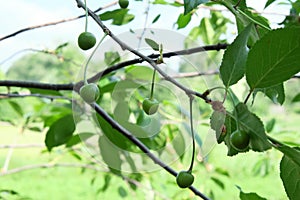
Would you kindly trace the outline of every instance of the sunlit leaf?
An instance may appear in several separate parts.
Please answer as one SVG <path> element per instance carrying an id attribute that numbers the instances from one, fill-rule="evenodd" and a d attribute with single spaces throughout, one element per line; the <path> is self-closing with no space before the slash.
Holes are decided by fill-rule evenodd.
<path id="1" fill-rule="evenodd" d="M 184 14 L 180 14 L 178 18 L 176 23 L 177 25 L 177 29 L 179 29 L 183 28 L 187 26 L 191 20 L 191 16 L 193 16 L 189 13 L 185 15 Z"/>
<path id="2" fill-rule="evenodd" d="M 222 80 L 224 84 L 227 88 L 232 85 L 238 82 L 244 75 L 246 66 L 246 62 L 248 53 L 247 43 L 250 31 L 252 27 L 252 23 L 246 27 L 244 31 L 240 33 L 231 45 L 228 46 L 224 54 L 222 62 L 220 68 L 220 72 Z"/>
<path id="3" fill-rule="evenodd" d="M 246 78 L 249 85 L 252 90 L 256 88 L 264 88 L 273 86 L 281 83 L 287 80 L 300 71 L 300 59 L 294 59 L 300 56 L 300 28 L 295 28 L 278 29 L 270 32 L 266 35 L 253 46 L 249 52 L 248 57 L 246 68 Z"/>

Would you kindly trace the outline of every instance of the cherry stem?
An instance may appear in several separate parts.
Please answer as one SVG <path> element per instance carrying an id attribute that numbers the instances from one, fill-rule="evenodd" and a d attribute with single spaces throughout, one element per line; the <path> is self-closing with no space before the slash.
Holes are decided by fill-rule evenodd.
<path id="1" fill-rule="evenodd" d="M 190 95 L 189 94 L 190 110 L 190 124 L 191 128 L 192 140 L 192 157 L 190 166 L 188 170 L 188 172 L 190 172 L 191 174 L 193 167 L 194 162 L 195 150 L 195 138 L 193 124 L 193 116 L 192 112 L 193 114 L 192 104 L 194 97 Z"/>
<path id="2" fill-rule="evenodd" d="M 153 99 L 154 89 L 155 79 L 156 69 L 154 69 L 152 79 L 151 86 L 150 99 Z"/>
<path id="3" fill-rule="evenodd" d="M 86 22 L 85 20 L 85 32 L 87 32 L 88 24 L 88 9 L 86 9 L 87 7 L 87 2 L 86 1 L 88 0 L 84 0 L 85 6 L 85 12 L 86 10 L 85 15 L 86 15 L 85 18 Z"/>
<path id="4" fill-rule="evenodd" d="M 91 59 L 94 55 L 96 51 L 99 47 L 100 45 L 107 35 L 108 34 L 104 34 L 104 35 L 99 42 L 96 47 L 91 54 L 88 59 L 85 65 L 84 72 L 84 85 L 88 84 L 86 76 L 87 72 L 88 65 Z"/>

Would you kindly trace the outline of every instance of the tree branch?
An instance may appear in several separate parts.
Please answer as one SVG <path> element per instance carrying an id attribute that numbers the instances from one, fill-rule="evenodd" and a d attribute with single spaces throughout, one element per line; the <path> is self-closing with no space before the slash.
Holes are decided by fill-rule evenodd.
<path id="1" fill-rule="evenodd" d="M 170 82 L 182 90 L 188 95 L 194 95 L 206 101 L 204 102 L 209 102 L 211 101 L 207 96 L 200 93 L 192 90 L 186 87 L 178 82 L 174 79 L 170 77 L 170 76 L 157 66 L 157 64 L 150 58 L 144 55 L 138 51 L 134 49 L 122 41 L 112 33 L 110 29 L 104 25 L 102 21 L 99 17 L 98 15 L 97 15 L 87 7 L 79 0 L 76 0 L 77 4 L 78 7 L 88 11 L 88 13 L 101 28 L 105 34 L 109 35 L 123 50 L 127 50 L 139 57 L 143 60 L 147 62 L 168 81 Z"/>
<path id="2" fill-rule="evenodd" d="M 72 101 L 72 99 L 67 97 L 61 96 L 46 95 L 36 94 L 23 94 L 7 93 L 9 94 L 0 93 L 0 99 L 4 97 L 5 98 L 12 98 L 10 97 L 16 98 L 33 97 L 46 98 L 52 100 L 57 99 L 61 99 L 65 100 Z"/>
<path id="3" fill-rule="evenodd" d="M 55 50 L 42 50 L 30 48 L 26 48 L 16 52 L 7 58 L 0 62 L 0 66 L 6 62 L 11 59 L 15 56 L 19 54 L 24 52 L 29 51 L 35 52 L 42 53 L 54 56 L 59 60 L 66 61 L 64 62 L 69 62 L 77 66 L 80 66 L 80 64 L 76 62 L 69 58 L 65 58 L 65 57 L 55 52 Z"/>
<path id="4" fill-rule="evenodd" d="M 174 176 L 176 177 L 177 176 L 177 172 L 162 161 L 152 153 L 151 152 L 146 145 L 145 145 L 138 139 L 134 136 L 126 129 L 113 119 L 109 116 L 109 114 L 104 111 L 98 104 L 94 103 L 91 105 L 94 107 L 96 112 L 101 116 L 115 129 L 121 134 L 125 136 L 127 138 L 137 146 L 156 164 L 157 164 L 163 168 L 168 172 Z M 190 185 L 189 189 L 194 192 L 194 194 L 200 197 L 205 200 L 209 200 L 209 198 L 207 197 L 199 191 L 194 187 Z"/>
<path id="5" fill-rule="evenodd" d="M 86 164 L 68 163 L 49 163 L 45 164 L 41 164 L 29 165 L 18 168 L 13 169 L 6 171 L 0 171 L 0 177 L 3 176 L 18 173 L 24 171 L 40 168 L 45 168 L 62 167 L 80 168 L 82 168 L 91 169 L 96 171 L 100 171 L 101 169 L 96 167 L 93 165 Z"/>
<path id="6" fill-rule="evenodd" d="M 81 86 L 83 85 L 83 81 L 80 81 L 76 83 L 62 84 L 55 84 L 45 83 L 26 81 L 4 80 L 0 80 L 0 87 L 2 86 L 13 87 L 19 87 L 32 88 L 52 90 L 73 90 L 78 91 Z M 188 49 L 164 53 L 163 56 L 165 58 L 170 58 L 175 56 L 184 55 L 189 55 L 197 53 L 199 53 L 207 51 L 218 51 L 227 48 L 228 44 L 217 44 L 215 45 L 210 45 L 193 48 Z M 140 58 L 136 58 L 138 59 L 134 59 L 122 62 L 109 67 L 104 70 L 100 72 L 99 72 L 90 78 L 88 80 L 89 84 L 91 82 L 95 82 L 103 76 L 108 74 L 112 72 L 125 67 L 131 65 L 144 62 L 144 60 Z M 153 63 L 160 55 L 161 54 L 152 54 L 147 56 L 149 59 L 153 59 Z"/>
<path id="7" fill-rule="evenodd" d="M 25 28 L 19 30 L 15 32 L 0 38 L 0 41 L 13 37 L 21 33 L 32 30 L 39 28 L 50 26 L 51 26 L 63 23 L 72 21 L 85 17 L 85 15 L 81 15 L 79 16 L 67 19 L 59 20 L 60 21 L 51 22 L 43 24 L 32 26 Z M 118 3 L 115 1 L 109 4 L 99 8 L 94 11 L 95 13 L 107 8 L 108 8 Z"/>
<path id="8" fill-rule="evenodd" d="M 73 83 L 63 84 L 58 84 L 44 83 L 28 81 L 10 80 L 4 80 L 0 81 L 0 86 L 15 87 L 31 88 L 42 89 L 59 91 L 60 90 L 73 90 L 74 85 Z"/>
<path id="9" fill-rule="evenodd" d="M 0 149 L 13 148 L 44 148 L 45 146 L 45 144 L 8 144 L 6 145 L 5 143 L 4 145 L 0 145 Z"/>

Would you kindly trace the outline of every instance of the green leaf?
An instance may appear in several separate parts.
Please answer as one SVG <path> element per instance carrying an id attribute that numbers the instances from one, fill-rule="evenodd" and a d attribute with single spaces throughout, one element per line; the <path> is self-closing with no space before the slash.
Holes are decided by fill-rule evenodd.
<path id="1" fill-rule="evenodd" d="M 300 166 L 300 151 L 298 149 L 292 148 L 288 146 L 282 144 L 279 146 L 275 146 L 276 149 L 280 151 L 292 161 L 297 165 L 298 165 L 299 168 Z"/>
<path id="2" fill-rule="evenodd" d="M 126 24 L 133 20 L 134 19 L 134 15 L 130 14 L 128 14 L 129 9 L 116 9 L 118 10 L 108 11 L 104 13 L 99 15 L 100 19 L 104 21 L 109 20 L 113 20 L 112 23 L 114 25 L 121 25 Z"/>
<path id="3" fill-rule="evenodd" d="M 271 148 L 271 144 L 269 142 L 265 133 L 264 126 L 260 119 L 254 114 L 252 113 L 248 110 L 246 105 L 242 103 L 239 103 L 235 108 L 234 114 L 237 118 L 237 122 L 239 123 L 240 127 L 241 128 L 250 134 L 250 143 L 249 145 L 252 150 L 257 151 L 264 151 Z"/>
<path id="4" fill-rule="evenodd" d="M 191 20 L 191 18 L 192 14 L 190 13 L 189 13 L 185 15 L 184 14 L 180 14 L 177 20 L 176 24 L 178 25 L 177 29 L 179 29 L 183 28 L 187 26 Z"/>
<path id="5" fill-rule="evenodd" d="M 36 94 L 49 95 L 58 96 L 62 96 L 62 94 L 60 92 L 53 90 L 37 89 L 35 88 L 28 88 L 31 94 Z"/>
<path id="6" fill-rule="evenodd" d="M 52 148 L 63 144 L 67 142 L 72 136 L 74 131 L 75 131 L 75 125 L 72 113 L 59 119 L 52 124 L 46 134 L 45 143 L 48 150 L 49 151 L 51 151 Z"/>
<path id="7" fill-rule="evenodd" d="M 219 144 L 220 143 L 224 140 L 222 133 L 223 133 L 222 127 L 223 128 L 225 123 L 226 113 L 218 111 L 214 111 L 211 116 L 210 119 L 210 125 L 213 130 L 215 130 L 216 136 L 216 138 Z"/>
<path id="8" fill-rule="evenodd" d="M 155 51 L 159 51 L 159 44 L 157 43 L 153 40 L 149 38 L 145 38 L 145 42 Z"/>
<path id="9" fill-rule="evenodd" d="M 100 192 L 105 192 L 108 188 L 110 185 L 111 180 L 111 176 L 108 172 L 106 175 L 105 173 L 104 180 L 104 185 L 97 191 Z"/>
<path id="10" fill-rule="evenodd" d="M 225 187 L 224 183 L 217 178 L 213 177 L 211 177 L 211 180 L 215 183 L 222 189 L 226 188 Z"/>
<path id="11" fill-rule="evenodd" d="M 99 137 L 98 143 L 100 150 L 101 155 L 103 159 L 103 160 L 110 169 L 114 169 L 120 171 L 121 169 L 121 167 L 122 161 L 120 157 L 120 153 L 116 146 L 105 136 L 104 137 L 103 135 Z"/>
<path id="12" fill-rule="evenodd" d="M 229 177 L 230 177 L 230 175 L 227 170 L 220 168 L 216 168 L 215 171 L 216 172 L 219 174 Z"/>
<path id="13" fill-rule="evenodd" d="M 212 12 L 210 17 L 206 17 L 201 20 L 200 25 L 195 27 L 191 30 L 189 34 L 189 38 L 194 41 L 195 39 L 196 41 L 198 37 L 201 37 L 202 41 L 206 44 L 210 44 L 215 43 L 222 42 L 222 40 L 220 40 L 221 35 L 225 34 L 227 30 L 227 24 L 232 22 L 227 18 L 226 18 L 220 13 L 216 12 Z"/>
<path id="14" fill-rule="evenodd" d="M 220 72 L 222 80 L 226 88 L 238 82 L 244 75 L 246 66 L 246 62 L 248 53 L 247 43 L 250 31 L 251 31 L 252 25 L 253 24 L 250 24 L 240 33 L 234 41 L 226 50 L 224 54 L 222 62 L 220 68 Z"/>
<path id="15" fill-rule="evenodd" d="M 60 45 L 56 47 L 55 52 L 56 54 L 61 53 L 63 48 L 67 46 L 68 46 L 69 43 L 67 41 L 66 43 L 60 44 Z"/>
<path id="16" fill-rule="evenodd" d="M 178 127 L 176 127 L 177 133 L 175 137 L 172 141 L 172 145 L 175 150 L 176 153 L 181 159 L 183 156 L 186 148 L 185 143 L 185 139 L 182 134 L 181 131 L 179 131 Z M 172 129 L 171 131 L 173 131 Z"/>
<path id="17" fill-rule="evenodd" d="M 289 197 L 290 200 L 298 200 L 300 196 L 300 181 L 299 177 L 300 171 L 300 166 L 295 163 L 291 158 L 286 155 L 284 155 L 280 163 L 280 176 L 283 182 L 284 187 L 288 197 Z M 300 161 L 299 157 L 298 158 Z"/>
<path id="18" fill-rule="evenodd" d="M 102 94 L 107 93 L 111 93 L 114 89 L 117 83 L 118 84 L 120 83 L 117 81 L 114 82 L 111 82 L 105 85 L 100 87 L 101 88 L 100 93 Z"/>
<path id="19" fill-rule="evenodd" d="M 230 115 L 233 115 L 228 113 L 227 112 L 225 121 L 226 133 L 225 138 L 222 138 L 227 147 L 228 150 L 227 153 L 228 156 L 233 156 L 239 153 L 238 152 L 231 144 L 230 139 L 231 132 L 232 134 L 237 128 L 237 124 L 235 119 Z M 223 141 L 221 140 L 219 143 L 220 143 Z"/>
<path id="20" fill-rule="evenodd" d="M 124 187 L 120 186 L 118 188 L 118 195 L 119 193 L 120 197 L 125 198 L 128 194 L 126 190 L 125 191 Z"/>
<path id="21" fill-rule="evenodd" d="M 298 102 L 300 102 L 300 93 L 295 96 L 294 97 L 291 102 L 293 103 Z"/>
<path id="22" fill-rule="evenodd" d="M 276 1 L 274 0 L 268 0 L 265 5 L 264 8 L 265 9 L 266 8 L 274 2 Z"/>
<path id="23" fill-rule="evenodd" d="M 14 101 L 9 101 L 9 103 L 13 109 L 14 109 L 16 113 L 18 113 L 21 118 L 24 114 L 22 107 L 16 102 Z"/>
<path id="24" fill-rule="evenodd" d="M 256 23 L 254 22 L 261 24 L 261 25 L 266 28 L 262 28 L 261 26 L 253 26 L 251 30 L 249 38 L 248 45 L 252 47 L 256 42 L 258 40 L 264 35 L 269 32 L 270 28 L 269 21 L 265 18 L 259 14 L 257 14 L 248 9 L 244 8 L 242 12 L 239 12 L 235 13 L 238 30 L 239 34 L 244 28 L 244 27 L 251 23 Z"/>
<path id="25" fill-rule="evenodd" d="M 271 87 L 265 88 L 255 89 L 254 94 L 259 91 L 264 93 L 269 99 L 273 101 L 273 103 L 278 104 L 278 103 L 282 105 L 283 104 L 285 100 L 285 96 L 284 87 L 282 83 Z"/>
<path id="26" fill-rule="evenodd" d="M 159 14 L 153 19 L 152 24 L 153 24 L 157 22 L 161 15 L 162 14 Z"/>
<path id="27" fill-rule="evenodd" d="M 74 135 L 70 138 L 66 144 L 66 147 L 71 147 L 75 145 L 80 143 L 80 142 L 84 141 L 89 138 L 95 135 L 95 134 L 87 132 L 82 132 L 84 133 L 81 133 Z"/>
<path id="28" fill-rule="evenodd" d="M 198 7 L 198 5 L 208 2 L 208 0 L 184 0 L 184 13 L 185 15 L 192 11 L 194 9 Z"/>
<path id="29" fill-rule="evenodd" d="M 291 78 L 292 76 L 300 71 L 300 59 L 294 59 L 300 57 L 300 28 L 293 28 L 279 29 L 272 31 L 267 34 L 253 46 L 249 52 L 246 67 L 246 78 L 249 85 L 252 90 L 256 88 L 264 88 L 273 86 L 281 83 Z"/>
<path id="30" fill-rule="evenodd" d="M 109 66 L 113 65 L 121 60 L 120 57 L 119 53 L 116 50 L 115 52 L 111 51 L 109 52 L 105 52 L 104 56 L 105 56 L 104 60 L 107 65 Z"/>
<path id="31" fill-rule="evenodd" d="M 240 200 L 267 200 L 267 199 L 262 197 L 255 193 L 245 193 L 241 191 L 240 192 Z"/>
<path id="32" fill-rule="evenodd" d="M 126 69 L 126 79 L 131 79 L 135 81 L 137 80 L 142 81 L 146 81 L 148 82 L 152 80 L 153 73 L 153 69 L 147 66 L 132 66 Z M 155 82 L 158 82 L 160 80 L 159 76 L 155 76 Z"/>
<path id="33" fill-rule="evenodd" d="M 97 115 L 97 119 L 100 126 L 100 127 L 105 135 L 112 143 L 120 148 L 125 150 L 129 150 L 131 142 L 123 135 L 121 134 L 115 129 L 105 120 L 99 115 Z"/>
<path id="34" fill-rule="evenodd" d="M 0 119 L 1 121 L 5 121 L 10 123 L 14 125 L 18 124 L 19 122 L 22 118 L 20 115 L 12 106 L 9 99 L 0 99 Z M 4 113 L 6 114 L 1 114 Z"/>
<path id="35" fill-rule="evenodd" d="M 273 118 L 267 122 L 266 127 L 266 131 L 269 133 L 273 130 L 276 120 L 277 119 Z"/>

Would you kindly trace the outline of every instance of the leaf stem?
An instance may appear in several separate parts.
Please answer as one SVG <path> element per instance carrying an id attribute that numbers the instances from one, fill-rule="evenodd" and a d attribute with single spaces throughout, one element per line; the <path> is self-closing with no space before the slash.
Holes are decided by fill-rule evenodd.
<path id="1" fill-rule="evenodd" d="M 87 72 L 88 65 L 91 59 L 92 58 L 99 47 L 100 45 L 107 35 L 108 34 L 104 34 L 100 41 L 99 42 L 96 47 L 91 54 L 88 59 L 85 65 L 84 72 L 84 78 L 83 76 L 84 80 L 84 83 L 85 85 L 88 84 L 86 76 Z"/>
<path id="2" fill-rule="evenodd" d="M 87 32 L 88 24 L 88 11 L 89 10 L 85 9 L 85 32 Z M 88 0 L 84 0 L 85 6 L 86 9 L 87 7 L 87 2 L 86 1 Z"/>
<path id="3" fill-rule="evenodd" d="M 190 124 L 191 128 L 192 140 L 192 157 L 190 166 L 188 170 L 188 172 L 190 172 L 191 173 L 193 168 L 195 153 L 195 138 L 193 124 L 193 113 L 192 115 L 193 111 L 192 104 L 194 97 L 191 95 L 189 95 L 190 111 Z"/>
<path id="4" fill-rule="evenodd" d="M 154 90 L 155 80 L 156 69 L 154 69 L 152 79 L 151 86 L 150 99 L 153 99 Z"/>
<path id="5" fill-rule="evenodd" d="M 250 17 L 244 12 L 241 10 L 237 8 L 237 11 L 247 18 L 254 23 L 269 31 L 270 31 L 272 30 L 268 27 L 259 22 L 254 19 Z"/>

